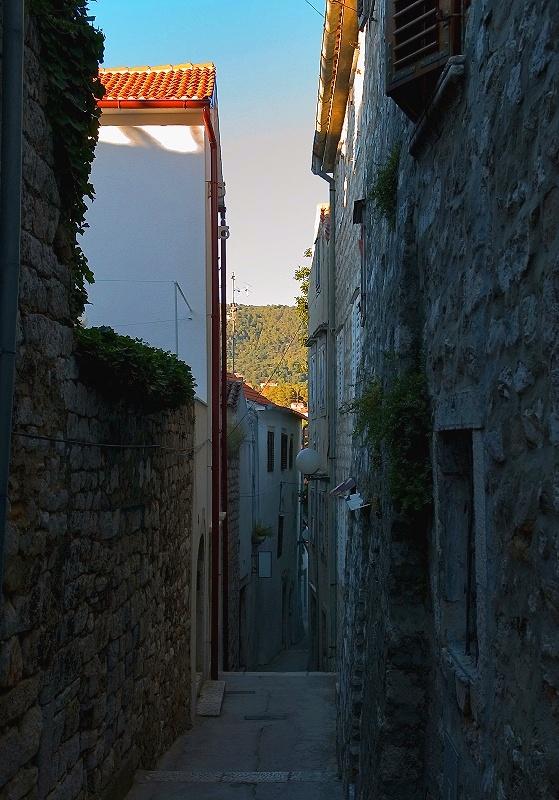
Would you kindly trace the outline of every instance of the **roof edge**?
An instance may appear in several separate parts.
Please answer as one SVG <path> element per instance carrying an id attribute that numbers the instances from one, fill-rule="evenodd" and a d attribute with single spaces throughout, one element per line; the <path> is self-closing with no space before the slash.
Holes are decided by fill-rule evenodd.
<path id="1" fill-rule="evenodd" d="M 343 126 L 350 85 L 350 81 L 354 59 L 354 53 L 358 43 L 358 17 L 356 9 L 337 0 L 327 0 L 322 45 L 315 133 L 313 145 L 312 170 L 314 173 L 333 172 L 337 148 Z"/>
<path id="2" fill-rule="evenodd" d="M 186 62 L 178 64 L 150 65 L 121 66 L 117 67 L 99 67 L 99 73 L 104 74 L 108 74 L 136 72 L 168 72 L 183 69 L 201 68 L 199 69 L 210 68 L 216 71 L 215 62 Z"/>

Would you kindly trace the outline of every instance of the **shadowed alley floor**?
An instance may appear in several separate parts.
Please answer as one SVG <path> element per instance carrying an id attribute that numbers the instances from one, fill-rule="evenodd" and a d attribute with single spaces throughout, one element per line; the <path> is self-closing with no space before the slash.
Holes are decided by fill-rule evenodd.
<path id="1" fill-rule="evenodd" d="M 126 800 L 267 800 L 342 800 L 342 789 L 336 773 L 335 740 L 335 675 L 321 673 L 225 673 L 226 689 L 221 716 L 216 718 L 196 717 L 193 729 L 178 739 L 161 760 L 156 771 L 139 773 Z"/>

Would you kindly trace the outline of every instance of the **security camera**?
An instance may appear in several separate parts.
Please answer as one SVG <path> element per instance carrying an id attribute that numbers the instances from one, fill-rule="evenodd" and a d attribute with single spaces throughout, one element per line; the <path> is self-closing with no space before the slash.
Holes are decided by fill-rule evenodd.
<path id="1" fill-rule="evenodd" d="M 225 240 L 229 238 L 230 237 L 230 233 L 229 226 L 225 225 L 220 225 L 218 228 L 218 237 Z"/>

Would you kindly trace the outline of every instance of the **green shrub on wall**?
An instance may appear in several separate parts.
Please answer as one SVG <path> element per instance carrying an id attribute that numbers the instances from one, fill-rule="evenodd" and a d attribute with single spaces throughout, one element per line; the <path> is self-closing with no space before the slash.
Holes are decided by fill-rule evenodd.
<path id="1" fill-rule="evenodd" d="M 376 379 L 372 380 L 353 404 L 352 409 L 356 414 L 355 434 L 363 435 L 371 451 L 373 469 L 381 469 L 383 450 L 388 458 L 388 477 L 391 496 L 397 508 L 404 512 L 418 512 L 427 508 L 432 502 L 432 474 L 429 442 L 431 426 L 427 388 L 423 370 L 413 369 L 396 376 L 387 389 Z"/>
<path id="2" fill-rule="evenodd" d="M 92 19 L 88 14 L 87 3 L 82 0 L 31 0 L 30 10 L 36 21 L 41 47 L 41 66 L 47 80 L 47 117 L 53 132 L 54 168 L 61 201 L 61 216 L 55 244 L 59 258 L 70 267 L 72 276 L 71 313 L 75 322 L 79 318 L 87 301 L 86 283 L 92 283 L 94 278 L 84 253 L 77 242 L 77 236 L 85 230 L 86 198 L 93 199 L 94 190 L 89 178 L 98 136 L 100 110 L 97 105 L 97 99 L 102 97 L 104 90 L 98 78 L 98 68 L 103 56 L 104 42 L 103 34 L 92 26 Z"/>
<path id="3" fill-rule="evenodd" d="M 148 413 L 177 408 L 193 400 L 195 384 L 190 367 L 180 360 L 173 354 L 150 346 L 140 340 L 117 334 L 114 330 L 108 327 L 94 328 L 77 328 L 76 332 L 78 343 L 77 355 L 80 367 L 80 375 L 85 382 L 94 386 L 101 393 L 113 399 L 122 399 Z"/>
<path id="4" fill-rule="evenodd" d="M 387 219 L 391 228 L 394 229 L 396 221 L 398 177 L 400 160 L 400 153 L 401 145 L 398 143 L 393 146 L 388 159 L 384 165 L 378 169 L 372 189 L 368 197 L 373 200 L 377 210 Z"/>

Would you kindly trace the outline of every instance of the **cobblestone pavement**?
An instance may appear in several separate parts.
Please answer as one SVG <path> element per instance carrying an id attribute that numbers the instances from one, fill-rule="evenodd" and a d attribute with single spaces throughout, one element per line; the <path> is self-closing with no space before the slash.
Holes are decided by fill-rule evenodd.
<path id="1" fill-rule="evenodd" d="M 335 742 L 335 675 L 320 673 L 225 673 L 226 689 L 221 717 L 215 718 L 196 717 L 193 729 L 178 739 L 153 772 L 140 772 L 126 800 L 281 800 L 342 800 L 342 789 L 336 771 Z"/>

